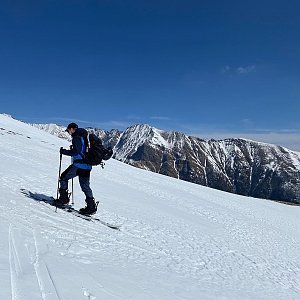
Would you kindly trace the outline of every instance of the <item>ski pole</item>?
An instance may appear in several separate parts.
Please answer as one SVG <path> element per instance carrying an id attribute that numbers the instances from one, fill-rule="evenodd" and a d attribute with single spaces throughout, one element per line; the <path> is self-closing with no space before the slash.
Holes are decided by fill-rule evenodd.
<path id="1" fill-rule="evenodd" d="M 73 177 L 72 180 L 72 206 L 74 206 L 74 190 Z"/>
<path id="2" fill-rule="evenodd" d="M 62 159 L 62 155 L 60 152 L 60 159 L 59 168 L 58 177 L 57 190 L 57 194 L 56 201 L 57 199 L 58 201 L 59 188 L 59 184 L 61 172 Z M 57 210 L 57 201 L 56 202 L 56 212 Z"/>

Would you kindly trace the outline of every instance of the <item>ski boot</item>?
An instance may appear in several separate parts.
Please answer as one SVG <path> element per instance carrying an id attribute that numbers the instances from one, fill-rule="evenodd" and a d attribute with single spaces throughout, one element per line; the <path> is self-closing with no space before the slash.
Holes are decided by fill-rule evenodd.
<path id="1" fill-rule="evenodd" d="M 94 198 L 86 198 L 86 201 L 85 199 L 87 206 L 85 208 L 81 208 L 79 211 L 80 214 L 85 215 L 92 215 L 96 213 L 97 211 L 98 202 L 96 203 Z"/>
<path id="2" fill-rule="evenodd" d="M 70 199 L 70 197 L 71 193 L 68 193 L 68 190 L 63 189 L 59 189 L 59 194 L 60 194 L 58 199 L 56 200 L 55 201 L 55 205 L 58 207 L 63 207 L 69 203 Z"/>

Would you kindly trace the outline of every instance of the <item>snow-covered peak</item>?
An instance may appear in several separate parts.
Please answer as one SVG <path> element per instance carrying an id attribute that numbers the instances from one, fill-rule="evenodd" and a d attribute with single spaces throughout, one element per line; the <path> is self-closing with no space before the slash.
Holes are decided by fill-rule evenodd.
<path id="1" fill-rule="evenodd" d="M 71 140 L 71 138 L 69 134 L 65 131 L 67 127 L 63 126 L 54 124 L 29 124 L 32 125 L 34 127 L 47 132 L 51 134 L 67 140 Z"/>
<path id="2" fill-rule="evenodd" d="M 1 114 L 0 115 L 1 115 L 5 117 L 12 118 L 14 118 L 9 114 L 3 113 Z"/>
<path id="3" fill-rule="evenodd" d="M 164 132 L 153 127 L 147 124 L 138 124 L 129 127 L 124 131 L 119 140 L 119 141 L 115 147 L 119 150 L 116 156 L 120 161 L 124 160 L 133 153 L 140 147 L 146 143 L 154 147 L 161 146 L 166 148 L 170 148 L 170 144 L 163 136 Z"/>

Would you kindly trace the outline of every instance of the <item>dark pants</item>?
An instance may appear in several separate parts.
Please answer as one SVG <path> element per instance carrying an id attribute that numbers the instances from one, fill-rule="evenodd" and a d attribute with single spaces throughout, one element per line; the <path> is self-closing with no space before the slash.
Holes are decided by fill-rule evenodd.
<path id="1" fill-rule="evenodd" d="M 79 180 L 80 186 L 82 190 L 86 196 L 86 198 L 93 198 L 93 194 L 91 189 L 90 186 L 90 174 L 91 170 L 80 169 L 73 165 L 71 165 L 61 174 L 60 181 L 60 188 L 63 189 L 67 190 L 68 188 L 68 180 L 69 180 L 77 176 L 79 177 Z"/>

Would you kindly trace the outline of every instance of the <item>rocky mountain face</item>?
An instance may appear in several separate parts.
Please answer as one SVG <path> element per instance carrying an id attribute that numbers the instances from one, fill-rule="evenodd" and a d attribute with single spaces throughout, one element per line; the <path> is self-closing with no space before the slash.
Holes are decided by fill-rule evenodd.
<path id="1" fill-rule="evenodd" d="M 300 202 L 300 158 L 298 154 L 283 147 L 241 139 L 209 140 L 203 140 L 195 137 L 191 137 L 179 132 L 171 131 L 162 131 L 148 125 L 134 125 L 121 132 L 117 130 L 105 131 L 97 129 L 88 128 L 89 131 L 94 133 L 101 137 L 104 143 L 114 148 L 114 158 L 134 166 L 158 173 L 221 190 L 247 196 L 293 202 Z M 51 130 L 54 134 L 61 136 L 59 132 Z M 43 130 L 48 130 L 44 126 Z"/>

